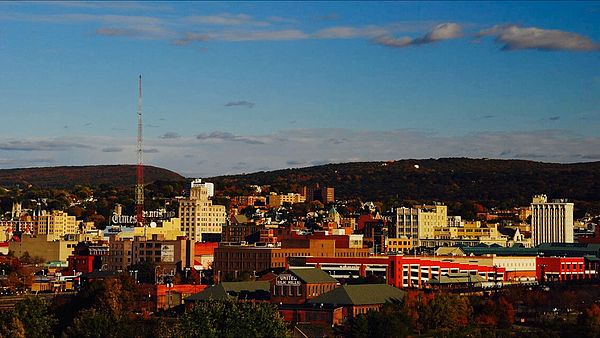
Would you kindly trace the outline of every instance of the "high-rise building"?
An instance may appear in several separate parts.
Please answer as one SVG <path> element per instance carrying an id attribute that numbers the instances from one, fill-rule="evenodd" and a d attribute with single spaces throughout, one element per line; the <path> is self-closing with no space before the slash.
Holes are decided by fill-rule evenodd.
<path id="1" fill-rule="evenodd" d="M 442 227 L 447 226 L 448 222 L 447 211 L 447 206 L 439 204 L 425 206 L 416 206 L 412 208 L 401 207 L 397 209 L 396 216 L 396 224 L 390 230 L 390 238 L 408 238 L 413 241 L 412 246 L 420 246 L 419 239 L 430 239 L 434 238 L 434 227 Z"/>
<path id="2" fill-rule="evenodd" d="M 574 203 L 569 203 L 563 199 L 554 200 L 549 203 L 546 195 L 537 195 L 533 197 L 531 207 L 531 219 L 533 246 L 543 243 L 552 243 L 556 242 L 569 243 L 574 243 L 573 232 L 573 217 Z"/>
<path id="3" fill-rule="evenodd" d="M 225 206 L 212 204 L 211 196 L 214 192 L 214 187 L 212 183 L 200 183 L 198 179 L 191 183 L 190 198 L 179 200 L 179 217 L 181 220 L 181 230 L 186 234 L 189 239 L 196 241 L 219 241 L 223 227 L 226 223 L 226 213 Z"/>
<path id="4" fill-rule="evenodd" d="M 306 202 L 310 202 L 316 200 L 317 200 L 325 204 L 331 203 L 335 201 L 335 189 L 332 187 L 322 187 L 317 183 L 316 183 L 309 187 L 305 186 L 301 188 L 301 195 L 305 196 Z"/>

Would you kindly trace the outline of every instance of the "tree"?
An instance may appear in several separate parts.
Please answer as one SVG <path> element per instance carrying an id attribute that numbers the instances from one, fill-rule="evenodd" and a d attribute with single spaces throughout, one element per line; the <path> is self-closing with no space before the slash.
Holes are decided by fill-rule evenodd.
<path id="1" fill-rule="evenodd" d="M 579 320 L 580 325 L 582 330 L 581 334 L 582 333 L 585 337 L 596 338 L 600 337 L 600 306 L 593 304 L 580 315 Z"/>
<path id="2" fill-rule="evenodd" d="M 125 338 L 134 336 L 134 332 L 132 332 L 124 318 L 116 318 L 112 316 L 109 313 L 91 308 L 93 309 L 88 309 L 82 310 L 74 320 L 73 324 L 64 331 L 62 337 L 71 337 L 75 338 L 84 337 L 94 338 L 115 337 L 121 337 Z"/>
<path id="3" fill-rule="evenodd" d="M 363 315 L 360 315 L 350 320 L 346 327 L 345 336 L 358 338 L 381 337 L 408 337 L 411 332 L 408 318 L 404 308 L 403 303 L 387 303 L 378 311 L 370 311 Z"/>
<path id="4" fill-rule="evenodd" d="M 259 303 L 228 301 L 219 301 L 211 300 L 196 304 L 191 311 L 187 313 L 180 319 L 179 324 L 180 331 L 179 335 L 183 337 L 290 337 L 285 323 L 274 305 L 267 303 Z"/>
<path id="5" fill-rule="evenodd" d="M 35 297 L 29 297 L 16 304 L 13 312 L 15 317 L 19 319 L 25 329 L 25 336 L 29 338 L 43 338 L 52 336 L 53 327 L 57 322 L 56 318 L 51 314 L 47 303 L 39 298 Z"/>

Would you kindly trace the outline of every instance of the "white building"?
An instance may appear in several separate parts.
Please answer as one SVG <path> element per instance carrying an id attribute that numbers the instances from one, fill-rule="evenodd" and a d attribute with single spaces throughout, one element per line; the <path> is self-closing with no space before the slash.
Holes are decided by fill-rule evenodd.
<path id="1" fill-rule="evenodd" d="M 574 203 L 569 203 L 565 200 L 554 200 L 549 203 L 546 195 L 537 195 L 533 197 L 531 206 L 532 216 L 531 221 L 533 246 L 543 243 L 552 243 L 554 242 L 569 243 L 574 243 L 573 232 L 573 217 Z"/>

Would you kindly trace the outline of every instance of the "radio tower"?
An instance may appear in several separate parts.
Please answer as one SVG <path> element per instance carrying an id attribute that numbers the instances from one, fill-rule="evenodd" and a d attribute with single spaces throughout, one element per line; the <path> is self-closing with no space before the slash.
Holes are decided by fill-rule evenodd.
<path id="1" fill-rule="evenodd" d="M 143 161 L 143 152 L 142 145 L 143 141 L 142 134 L 142 77 L 140 74 L 139 79 L 139 87 L 137 107 L 137 116 L 138 120 L 137 133 L 137 158 L 136 183 L 135 191 L 136 213 L 138 226 L 144 226 L 144 217 L 143 213 L 144 209 L 144 192 Z"/>

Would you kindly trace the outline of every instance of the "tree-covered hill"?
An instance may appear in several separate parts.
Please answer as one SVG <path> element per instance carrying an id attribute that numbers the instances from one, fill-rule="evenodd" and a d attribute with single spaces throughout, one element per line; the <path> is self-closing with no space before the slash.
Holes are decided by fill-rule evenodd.
<path id="1" fill-rule="evenodd" d="M 18 184 L 22 187 L 26 187 L 30 185 L 47 188 L 69 188 L 79 185 L 97 186 L 104 185 L 108 185 L 114 187 L 123 187 L 135 185 L 136 179 L 136 165 L 96 165 L 94 166 L 76 166 L 48 167 L 13 169 L 4 169 L 0 170 L 0 186 L 11 187 Z M 176 181 L 185 180 L 182 176 L 172 171 L 166 169 L 150 166 L 145 166 L 144 171 L 145 182 L 149 183 L 160 180 L 165 181 Z"/>
<path id="2" fill-rule="evenodd" d="M 335 187 L 336 199 L 349 199 L 357 197 L 363 200 L 388 201 L 392 200 L 487 201 L 506 202 L 510 204 L 527 205 L 534 194 L 546 194 L 551 198 L 567 198 L 572 200 L 594 202 L 600 201 L 600 162 L 565 164 L 548 163 L 520 160 L 507 160 L 452 158 L 407 160 L 380 162 L 364 162 L 333 164 L 312 167 L 252 173 L 253 174 L 213 177 L 208 180 L 214 182 L 219 190 L 233 190 L 248 184 L 271 185 L 273 190 L 284 192 L 296 190 L 301 186 L 315 183 Z"/>

